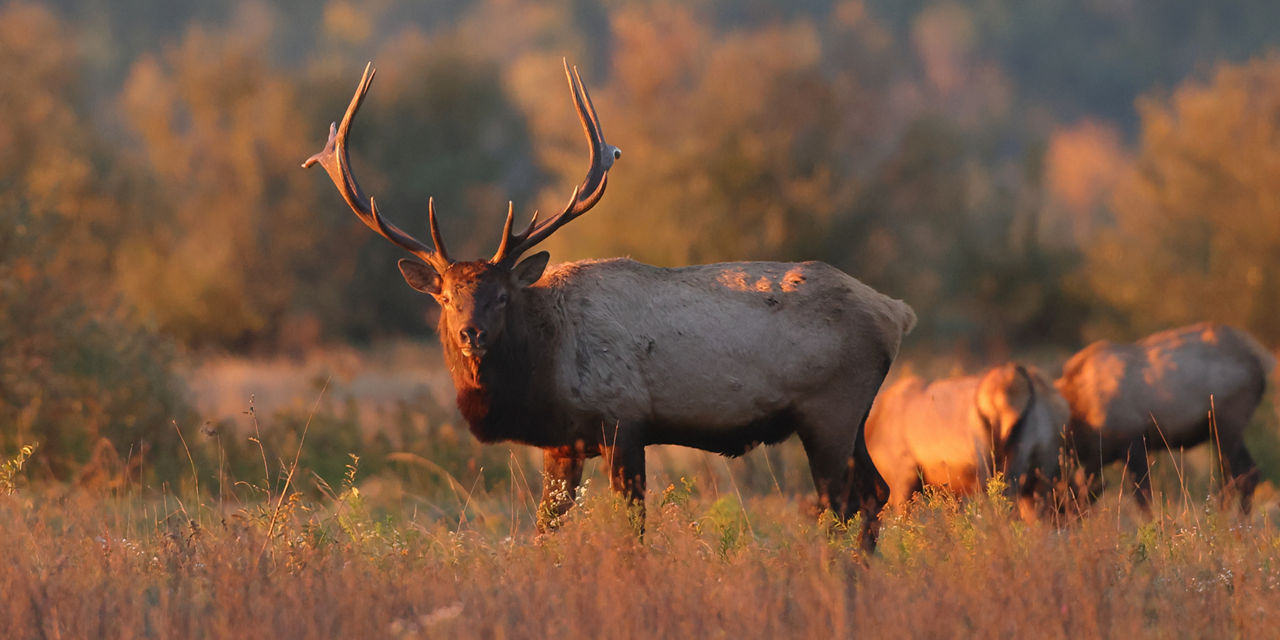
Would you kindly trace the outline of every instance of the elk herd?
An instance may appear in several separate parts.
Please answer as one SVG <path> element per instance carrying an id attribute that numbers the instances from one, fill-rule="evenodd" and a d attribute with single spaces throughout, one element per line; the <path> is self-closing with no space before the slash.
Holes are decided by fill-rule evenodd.
<path id="1" fill-rule="evenodd" d="M 731 456 L 798 435 L 821 503 L 843 519 L 862 514 L 864 546 L 874 546 L 879 512 L 887 505 L 902 506 L 926 485 L 973 493 L 999 473 L 1026 518 L 1060 503 L 1064 494 L 1080 501 L 1098 493 L 1103 466 L 1123 461 L 1141 505 L 1151 500 L 1146 457 L 1151 450 L 1214 442 L 1230 485 L 1246 511 L 1259 476 L 1242 433 L 1262 397 L 1275 357 L 1249 335 L 1226 326 L 1202 324 L 1161 332 L 1133 344 L 1094 343 L 1067 361 L 1058 380 L 1019 362 L 998 365 L 976 375 L 931 381 L 908 375 L 880 391 L 904 337 L 917 322 L 911 307 L 824 263 L 743 262 L 660 268 L 621 258 L 550 264 L 547 251 L 524 254 L 600 201 L 620 150 L 606 142 L 592 100 L 576 71 L 565 64 L 565 73 L 591 156 L 586 176 L 560 212 L 542 219 L 536 211 L 521 231 L 515 232 L 512 205 L 493 258 L 459 262 L 449 257 L 437 224 L 434 201 L 428 200 L 430 246 L 388 221 L 355 179 L 348 152 L 348 134 L 375 75 L 370 65 L 324 148 L 302 165 L 321 164 L 354 214 L 370 229 L 418 259 L 398 264 L 409 286 L 434 298 L 441 310 L 437 332 L 456 392 L 457 406 L 475 437 L 484 442 L 515 441 L 544 451 L 544 490 L 538 516 L 539 531 L 551 528 L 570 506 L 587 458 L 601 456 L 612 486 L 643 516 L 646 445 L 675 444 Z"/>

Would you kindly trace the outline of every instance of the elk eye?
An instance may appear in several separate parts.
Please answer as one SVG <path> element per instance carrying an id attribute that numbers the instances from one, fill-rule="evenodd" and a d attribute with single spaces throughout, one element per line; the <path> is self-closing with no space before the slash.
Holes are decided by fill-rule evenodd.
<path id="1" fill-rule="evenodd" d="M 497 301 L 499 305 L 504 305 L 508 302 L 509 298 L 509 294 L 502 292 L 497 297 Z"/>
<path id="2" fill-rule="evenodd" d="M 442 294 L 439 299 L 442 306 L 447 306 L 451 303 L 451 298 L 446 294 Z"/>

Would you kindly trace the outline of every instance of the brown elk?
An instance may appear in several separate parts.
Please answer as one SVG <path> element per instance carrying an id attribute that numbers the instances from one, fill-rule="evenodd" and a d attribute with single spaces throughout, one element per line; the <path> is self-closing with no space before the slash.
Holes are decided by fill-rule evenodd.
<path id="1" fill-rule="evenodd" d="M 1016 498 L 1024 519 L 1037 518 L 1038 500 L 1048 497 L 1060 475 L 1059 458 L 1069 411 L 1067 403 L 1040 372 L 1012 362 L 991 368 L 978 375 L 950 378 L 929 383 L 913 375 L 900 380 L 881 393 L 865 426 L 867 445 L 871 458 L 890 487 L 890 504 L 899 508 L 926 485 L 942 487 L 961 495 L 980 491 L 997 472 L 1005 474 L 1009 497 Z"/>
<path id="2" fill-rule="evenodd" d="M 582 261 L 549 266 L 545 250 L 519 261 L 520 256 L 597 203 L 605 191 L 609 170 L 621 151 L 605 142 L 594 107 L 579 75 L 565 63 L 565 71 L 592 157 L 586 177 L 560 213 L 541 221 L 536 211 L 525 230 L 513 234 L 510 204 L 499 249 L 489 260 L 455 261 L 448 256 L 438 230 L 433 201 L 427 201 L 433 249 L 387 221 L 357 183 L 348 159 L 347 135 L 375 74 L 368 66 L 340 124 L 331 126 L 327 147 L 302 165 L 322 164 L 352 210 L 368 227 L 423 261 L 400 260 L 400 270 L 411 287 L 434 297 L 442 309 L 437 332 L 456 388 L 457 405 L 474 435 L 483 442 L 516 441 L 544 449 L 544 482 L 538 529 L 552 526 L 569 507 L 587 456 L 603 455 L 612 487 L 643 510 L 646 444 L 679 444 L 735 457 L 762 443 L 776 443 L 797 432 L 805 448 L 819 497 L 842 517 L 864 512 L 864 543 L 874 545 L 874 519 L 888 492 L 867 455 L 861 429 L 875 395 L 916 316 L 907 304 L 883 295 L 837 269 L 821 263 L 731 263 L 661 269 L 624 259 Z"/>
<path id="3" fill-rule="evenodd" d="M 1259 481 L 1257 467 L 1244 442 L 1244 430 L 1263 397 L 1269 373 L 1276 367 L 1276 357 L 1246 332 L 1224 325 L 1203 323 L 1157 332 L 1133 344 L 1119 344 L 1098 340 L 1065 362 L 1062 375 L 1055 384 L 1071 407 L 1070 435 L 1084 471 L 1093 478 L 1095 492 L 1101 487 L 1101 467 L 1116 461 L 1126 462 L 1126 477 L 1136 485 L 1138 505 L 1148 509 L 1151 496 L 1147 454 L 1149 449 L 1180 448 L 1214 441 L 1228 487 L 1238 491 L 1242 511 L 1250 511 L 1252 494 Z"/>

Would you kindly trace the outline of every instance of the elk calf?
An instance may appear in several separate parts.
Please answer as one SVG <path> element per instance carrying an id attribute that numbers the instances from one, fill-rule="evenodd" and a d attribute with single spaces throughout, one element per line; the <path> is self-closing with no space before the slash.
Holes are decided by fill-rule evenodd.
<path id="1" fill-rule="evenodd" d="M 437 332 L 457 391 L 457 404 L 475 437 L 485 442 L 516 441 L 545 449 L 544 490 L 538 525 L 543 529 L 568 508 L 587 456 L 604 455 L 613 488 L 643 506 L 646 445 L 675 444 L 736 456 L 761 443 L 775 443 L 797 432 L 809 458 L 814 483 L 823 501 L 842 516 L 865 513 L 864 543 L 874 545 L 874 520 L 888 493 L 867 454 L 861 431 L 872 401 L 915 317 L 910 308 L 826 264 L 742 262 L 667 269 L 623 259 L 575 262 L 549 266 L 546 251 L 519 258 L 561 226 L 589 210 L 603 196 L 610 168 L 621 152 L 606 143 L 584 84 L 566 63 L 565 70 L 592 156 L 587 175 L 560 213 L 513 233 L 511 206 L 497 253 L 491 259 L 457 262 L 448 257 L 437 227 L 433 200 L 427 205 L 434 249 L 385 220 L 354 179 L 345 145 L 351 124 L 374 76 L 368 67 L 340 125 L 332 125 L 327 146 L 303 165 L 322 164 L 350 207 L 367 226 L 422 261 L 402 260 L 399 267 L 410 286 L 433 297 L 442 310 Z"/>
<path id="2" fill-rule="evenodd" d="M 1010 497 L 1017 497 L 1023 517 L 1034 518 L 1036 497 L 1043 497 L 1058 479 L 1063 435 L 1069 412 L 1065 401 L 1041 374 L 1011 362 L 972 376 L 946 379 L 928 383 L 915 375 L 898 381 L 880 395 L 865 428 L 870 456 L 890 488 L 890 505 L 901 506 L 926 485 L 943 487 L 961 495 L 981 491 L 988 480 L 997 473 L 1005 474 Z"/>
<path id="3" fill-rule="evenodd" d="M 1248 512 L 1258 479 L 1257 468 L 1244 443 L 1243 432 L 1264 393 L 1267 375 L 1275 368 L 1275 357 L 1247 333 L 1227 326 L 1203 323 L 1156 333 L 1133 344 L 1094 343 L 1072 357 L 1064 366 L 1062 376 L 1055 384 L 1071 406 L 1070 435 L 1085 471 L 1097 479 L 1103 466 L 1116 461 L 1125 461 L 1128 466 L 1126 476 L 1136 483 L 1138 501 L 1145 509 L 1151 498 L 1147 456 L 1149 449 L 1180 448 L 1214 440 L 1228 486 L 1239 490 L 1241 510 Z"/>

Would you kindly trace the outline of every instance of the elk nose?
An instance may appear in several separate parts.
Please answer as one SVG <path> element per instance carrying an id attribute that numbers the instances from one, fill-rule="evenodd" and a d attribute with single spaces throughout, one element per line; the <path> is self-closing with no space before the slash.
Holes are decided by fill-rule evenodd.
<path id="1" fill-rule="evenodd" d="M 486 331 L 482 329 L 478 329 L 474 327 L 465 327 L 459 333 L 460 340 L 465 345 L 472 348 L 485 348 Z"/>

